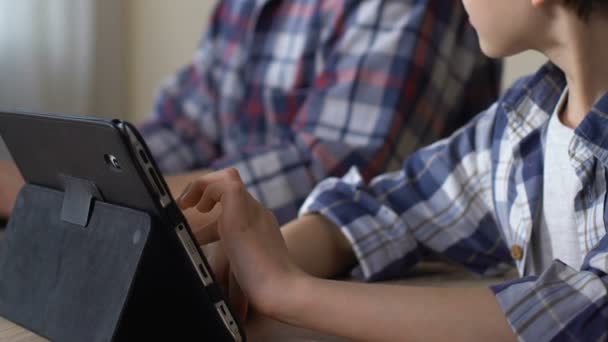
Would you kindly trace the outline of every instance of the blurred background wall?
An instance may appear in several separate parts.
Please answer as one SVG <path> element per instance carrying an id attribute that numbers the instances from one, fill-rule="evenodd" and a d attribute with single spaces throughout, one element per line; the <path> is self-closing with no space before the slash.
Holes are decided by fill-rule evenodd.
<path id="1" fill-rule="evenodd" d="M 197 46 L 207 25 L 207 21 L 216 1 L 212 0 L 178 0 L 174 1 L 160 0 L 129 0 L 129 31 L 130 45 L 128 51 L 129 80 L 128 89 L 129 98 L 127 111 L 132 118 L 142 119 L 151 111 L 158 88 L 161 82 L 189 61 L 193 57 Z"/>
<path id="2" fill-rule="evenodd" d="M 93 113 L 97 115 L 111 115 L 122 112 L 128 96 L 121 87 L 128 77 L 125 60 L 127 50 L 125 31 L 127 20 L 125 3 L 121 0 L 0 0 L 0 108 L 19 108 L 41 111 L 83 113 Z"/>
<path id="3" fill-rule="evenodd" d="M 0 0 L 0 108 L 19 108 L 41 111 L 72 113 L 124 118 L 139 122 L 150 113 L 159 84 L 191 59 L 204 30 L 216 0 Z M 529 52 L 507 59 L 503 85 L 508 85 L 515 79 L 536 69 L 545 59 L 537 53 Z"/>

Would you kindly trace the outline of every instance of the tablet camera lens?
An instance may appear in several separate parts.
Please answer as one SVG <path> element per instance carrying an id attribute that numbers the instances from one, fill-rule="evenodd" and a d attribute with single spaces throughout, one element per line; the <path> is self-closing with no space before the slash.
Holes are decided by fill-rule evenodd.
<path id="1" fill-rule="evenodd" d="M 104 156 L 107 164 L 113 169 L 119 171 L 122 169 L 118 160 L 115 156 L 108 154 L 107 154 Z"/>

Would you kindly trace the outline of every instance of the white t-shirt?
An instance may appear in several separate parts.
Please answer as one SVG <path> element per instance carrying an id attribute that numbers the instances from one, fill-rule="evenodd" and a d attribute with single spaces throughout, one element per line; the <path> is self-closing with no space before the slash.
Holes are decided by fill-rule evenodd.
<path id="1" fill-rule="evenodd" d="M 574 199 L 580 187 L 580 181 L 570 161 L 568 148 L 574 134 L 574 130 L 564 125 L 559 118 L 568 95 L 567 88 L 563 93 L 548 124 L 544 159 L 543 182 L 543 209 L 540 224 L 532 233 L 531 244 L 527 254 L 525 274 L 530 275 L 537 275 L 542 273 L 556 258 L 576 269 L 580 268 L 584 257 L 580 249 L 579 239 L 575 222 Z"/>

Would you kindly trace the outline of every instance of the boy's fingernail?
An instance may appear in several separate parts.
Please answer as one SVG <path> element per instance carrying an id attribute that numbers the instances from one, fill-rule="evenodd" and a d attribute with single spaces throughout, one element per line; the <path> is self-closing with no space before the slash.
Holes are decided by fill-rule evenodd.
<path id="1" fill-rule="evenodd" d="M 185 196 L 187 196 L 190 191 L 192 187 L 192 183 L 189 183 L 188 185 L 178 198 L 177 201 L 178 205 L 182 201 Z"/>

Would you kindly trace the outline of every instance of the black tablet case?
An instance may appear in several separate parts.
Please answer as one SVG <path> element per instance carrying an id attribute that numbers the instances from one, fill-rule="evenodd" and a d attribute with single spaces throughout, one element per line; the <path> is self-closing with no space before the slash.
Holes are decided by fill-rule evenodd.
<path id="1" fill-rule="evenodd" d="M 208 305 L 200 305 L 208 300 L 205 293 L 195 288 L 197 280 L 185 278 L 197 275 L 184 263 L 173 259 L 184 258 L 185 253 L 177 244 L 167 243 L 161 239 L 178 239 L 146 213 L 94 200 L 94 194 L 87 194 L 82 187 L 64 192 L 29 184 L 20 193 L 4 238 L 0 242 L 0 315 L 40 335 L 55 341 L 77 341 L 200 340 L 217 341 L 232 340 L 227 331 L 217 328 L 221 323 Z M 84 225 L 69 222 L 84 219 Z M 89 195 L 88 203 L 81 201 Z"/>

